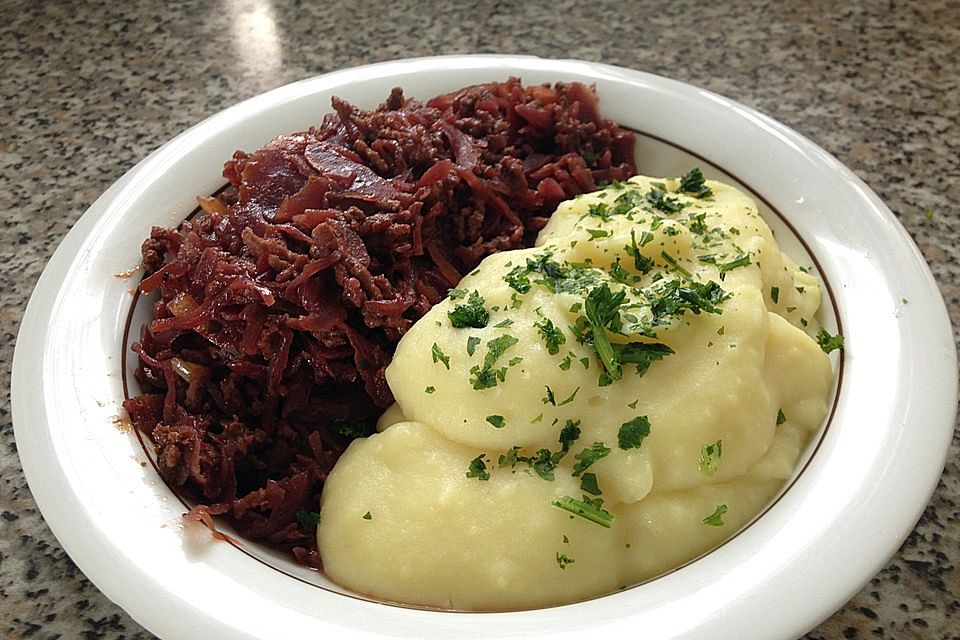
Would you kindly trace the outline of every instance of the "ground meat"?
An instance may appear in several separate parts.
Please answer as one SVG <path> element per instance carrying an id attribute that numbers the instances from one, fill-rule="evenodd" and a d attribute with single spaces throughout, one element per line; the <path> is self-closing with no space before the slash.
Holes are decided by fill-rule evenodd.
<path id="1" fill-rule="evenodd" d="M 230 185 L 216 197 L 199 198 L 203 213 L 173 229 L 155 228 L 141 249 L 147 274 L 140 291 L 159 295 L 134 347 L 139 359 L 136 375 L 144 393 L 123 403 L 132 420 L 154 443 L 161 475 L 175 488 L 200 503 L 189 515 L 208 522 L 211 514 L 228 518 L 242 536 L 291 549 L 300 561 L 317 564 L 313 528 L 323 481 L 351 439 L 371 433 L 377 416 L 393 401 L 383 372 L 404 332 L 489 253 L 529 246 L 560 201 L 634 174 L 633 136 L 600 117 L 594 90 L 579 83 L 526 87 L 515 80 L 469 87 L 421 103 L 405 98 L 399 88 L 375 111 L 362 111 L 338 97 L 318 128 L 277 138 L 251 155 L 238 150 L 223 170 Z"/>

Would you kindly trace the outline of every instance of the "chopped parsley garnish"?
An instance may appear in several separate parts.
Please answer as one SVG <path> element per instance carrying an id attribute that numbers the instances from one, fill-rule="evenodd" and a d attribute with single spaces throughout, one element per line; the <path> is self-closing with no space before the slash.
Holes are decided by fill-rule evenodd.
<path id="1" fill-rule="evenodd" d="M 500 455 L 498 459 L 498 465 L 500 468 L 513 467 L 518 463 L 519 459 L 517 454 L 520 448 L 519 446 L 514 446 L 505 453 Z"/>
<path id="2" fill-rule="evenodd" d="M 614 515 L 601 508 L 596 507 L 592 504 L 583 501 L 577 500 L 569 496 L 565 496 L 558 498 L 554 498 L 551 503 L 552 505 L 607 528 L 611 528 L 616 518 Z"/>
<path id="3" fill-rule="evenodd" d="M 573 457 L 578 461 L 574 466 L 572 473 L 573 477 L 580 477 L 585 470 L 610 453 L 611 449 L 607 447 L 601 442 L 596 442 L 590 447 L 584 449 Z"/>
<path id="4" fill-rule="evenodd" d="M 588 234 L 590 235 L 591 239 L 595 239 L 599 238 L 608 237 L 612 235 L 612 231 L 603 229 L 587 229 Z"/>
<path id="5" fill-rule="evenodd" d="M 556 407 L 556 400 L 555 395 L 553 391 L 549 385 L 545 385 L 546 391 L 546 396 L 542 400 L 543 404 L 549 404 Z"/>
<path id="6" fill-rule="evenodd" d="M 514 321 L 508 318 L 503 320 L 495 325 L 494 324 L 494 328 L 504 328 L 508 327 L 512 325 Z"/>
<path id="7" fill-rule="evenodd" d="M 690 214 L 688 224 L 690 231 L 698 235 L 703 235 L 707 233 L 708 228 L 705 222 L 706 212 L 702 212 L 697 214 Z"/>
<path id="8" fill-rule="evenodd" d="M 712 196 L 712 190 L 705 185 L 705 178 L 702 172 L 699 168 L 694 168 L 689 172 L 681 177 L 678 192 L 688 193 L 699 199 L 707 198 Z"/>
<path id="9" fill-rule="evenodd" d="M 473 356 L 476 346 L 481 342 L 481 338 L 476 336 L 470 336 L 467 341 L 467 345 L 466 349 L 469 356 Z"/>
<path id="10" fill-rule="evenodd" d="M 751 265 L 749 254 L 742 254 L 735 259 L 729 262 L 718 265 L 720 272 L 723 273 L 739 267 Z"/>
<path id="11" fill-rule="evenodd" d="M 581 478 L 580 489 L 585 492 L 598 497 L 603 492 L 598 488 L 597 478 L 594 473 L 587 472 L 583 474 Z"/>
<path id="12" fill-rule="evenodd" d="M 676 213 L 682 210 L 687 205 L 680 202 L 677 198 L 669 197 L 666 191 L 662 189 L 653 188 L 645 194 L 645 200 L 655 208 L 665 213 L 670 214 Z"/>
<path id="13" fill-rule="evenodd" d="M 703 523 L 710 526 L 722 526 L 724 523 L 721 516 L 725 515 L 728 511 L 726 504 L 717 505 L 713 513 L 702 520 Z"/>
<path id="14" fill-rule="evenodd" d="M 425 389 L 425 393 L 428 394 L 433 394 L 436 390 L 434 386 L 430 385 L 432 386 L 427 386 Z"/>
<path id="15" fill-rule="evenodd" d="M 299 525 L 303 528 L 309 530 L 315 529 L 320 521 L 321 515 L 317 512 L 310 512 L 301 509 L 296 514 L 296 518 Z"/>
<path id="16" fill-rule="evenodd" d="M 601 202 L 589 205 L 587 212 L 588 215 L 596 217 L 600 217 L 603 221 L 609 221 L 611 217 L 610 205 Z"/>
<path id="17" fill-rule="evenodd" d="M 483 481 L 489 480 L 490 476 L 489 472 L 486 469 L 486 465 L 484 461 L 484 455 L 482 454 L 471 461 L 469 468 L 466 474 L 466 478 L 477 478 Z"/>
<path id="18" fill-rule="evenodd" d="M 779 287 L 771 287 L 770 292 L 770 297 L 774 304 L 777 304 L 779 300 Z"/>
<path id="19" fill-rule="evenodd" d="M 712 476 L 717 470 L 719 462 L 722 456 L 722 439 L 712 444 L 703 445 L 701 452 L 699 463 L 699 468 L 700 472 L 708 476 Z"/>
<path id="20" fill-rule="evenodd" d="M 828 354 L 835 350 L 843 348 L 844 338 L 841 334 L 832 335 L 825 329 L 821 327 L 816 336 L 817 342 L 823 351 Z"/>
<path id="21" fill-rule="evenodd" d="M 561 430 L 559 437 L 559 442 L 561 445 L 561 457 L 567 453 L 574 442 L 580 437 L 581 431 L 580 426 L 581 422 L 580 420 L 574 421 L 567 419 L 564 426 Z"/>
<path id="22" fill-rule="evenodd" d="M 585 301 L 585 318 L 579 318 L 575 326 L 571 328 L 579 342 L 591 345 L 604 367 L 600 381 L 601 387 L 622 377 L 622 364 L 637 363 L 637 371 L 641 376 L 649 367 L 650 363 L 674 352 L 671 348 L 659 343 L 634 342 L 623 344 L 610 342 L 606 330 L 616 333 L 622 333 L 623 327 L 619 309 L 626 299 L 626 294 L 622 290 L 614 294 L 606 283 L 590 291 Z"/>
<path id="23" fill-rule="evenodd" d="M 786 419 L 785 415 L 782 410 L 781 408 L 779 411 L 778 409 L 778 414 L 776 420 L 776 425 L 779 426 L 785 423 Z"/>
<path id="24" fill-rule="evenodd" d="M 639 416 L 621 425 L 618 434 L 618 445 L 620 449 L 625 450 L 633 448 L 639 448 L 646 437 L 650 435 L 650 423 L 647 416 Z"/>
<path id="25" fill-rule="evenodd" d="M 565 338 L 561 329 L 557 328 L 549 318 L 543 318 L 535 324 L 539 334 L 546 344 L 548 352 L 552 355 L 556 355 L 559 351 L 559 346 L 565 343 Z"/>
<path id="26" fill-rule="evenodd" d="M 651 307 L 654 325 L 666 324 L 674 317 L 682 315 L 687 309 L 696 315 L 703 311 L 716 314 L 723 313 L 717 305 L 730 296 L 714 280 L 706 283 L 691 282 L 684 285 L 678 280 L 672 280 L 664 285 L 658 295 L 645 292 Z"/>
<path id="27" fill-rule="evenodd" d="M 559 407 L 569 403 L 573 401 L 580 389 L 579 385 L 569 397 L 559 402 L 556 399 L 555 393 L 549 386 L 545 385 L 546 391 L 546 396 L 541 399 L 543 404 L 548 404 Z"/>
<path id="28" fill-rule="evenodd" d="M 570 558 L 563 554 L 556 552 L 556 560 L 558 565 L 561 569 L 565 569 L 566 565 L 571 564 L 576 561 Z"/>
<path id="29" fill-rule="evenodd" d="M 336 435 L 345 440 L 350 441 L 359 438 L 369 436 L 372 432 L 369 426 L 363 422 L 346 418 L 336 420 L 330 424 L 329 429 Z"/>
<path id="30" fill-rule="evenodd" d="M 669 346 L 659 343 L 630 342 L 630 343 L 612 345 L 618 362 L 622 364 L 637 364 L 637 374 L 642 376 L 648 370 L 651 363 L 662 359 L 666 356 L 675 353 Z"/>
<path id="31" fill-rule="evenodd" d="M 639 246 L 638 245 L 634 230 L 632 228 L 631 233 L 631 245 L 625 245 L 624 250 L 627 255 L 633 258 L 634 262 L 634 266 L 641 274 L 645 274 L 652 270 L 654 266 L 653 260 L 642 254 L 640 248 L 653 239 L 652 234 L 646 231 L 642 231 Z"/>
<path id="32" fill-rule="evenodd" d="M 618 257 L 614 263 L 610 267 L 608 272 L 612 280 L 616 282 L 630 286 L 635 284 L 641 280 L 641 278 L 629 272 L 622 267 L 620 263 L 620 258 Z"/>
<path id="33" fill-rule="evenodd" d="M 484 307 L 485 301 L 475 289 L 469 295 L 464 304 L 457 305 L 452 311 L 447 313 L 453 327 L 458 328 L 485 328 L 489 320 L 489 313 Z"/>
<path id="34" fill-rule="evenodd" d="M 505 426 L 505 420 L 503 416 L 499 415 L 491 415 L 486 417 L 486 421 L 496 428 L 499 429 Z"/>
<path id="35" fill-rule="evenodd" d="M 368 520 L 372 520 L 372 515 L 370 511 L 367 511 L 364 516 L 362 516 L 363 519 Z"/>
<path id="36" fill-rule="evenodd" d="M 551 254 L 547 252 L 536 259 L 528 258 L 525 264 L 516 266 L 502 279 L 516 291 L 522 294 L 529 292 L 533 283 L 540 284 L 552 291 L 555 291 L 555 281 L 565 279 L 569 274 L 567 269 L 550 260 Z M 531 281 L 531 276 L 542 273 L 543 278 Z"/>
<path id="37" fill-rule="evenodd" d="M 572 394 L 565 399 L 557 403 L 556 406 L 559 407 L 567 404 L 573 401 L 577 394 L 580 389 L 579 385 L 572 393 Z"/>
<path id="38" fill-rule="evenodd" d="M 448 371 L 451 368 L 449 363 L 450 359 L 442 350 L 437 343 L 433 343 L 431 351 L 433 363 L 442 362 Z"/>
<path id="39" fill-rule="evenodd" d="M 484 362 L 482 368 L 476 365 L 470 369 L 471 375 L 470 379 L 473 389 L 478 390 L 495 387 L 498 381 L 505 381 L 506 367 L 497 370 L 493 368 L 498 358 L 508 349 L 514 346 L 519 341 L 516 337 L 506 334 L 487 342 L 488 351 L 484 358 Z"/>
<path id="40" fill-rule="evenodd" d="M 592 330 L 593 346 L 597 354 L 611 378 L 619 380 L 621 376 L 619 364 L 616 359 L 616 355 L 606 334 L 605 328 L 609 328 L 615 332 L 619 332 L 622 327 L 619 310 L 625 299 L 626 295 L 624 291 L 620 291 L 614 294 L 606 283 L 590 291 L 585 301 L 585 312 L 587 320 Z"/>
<path id="41" fill-rule="evenodd" d="M 468 292 L 466 289 L 460 289 L 456 288 L 454 289 L 450 289 L 448 293 L 448 297 L 452 300 L 457 300 L 462 298 L 466 296 Z"/>
<path id="42" fill-rule="evenodd" d="M 554 471 L 557 465 L 555 461 L 552 452 L 548 449 L 540 449 L 535 457 L 524 459 L 537 474 L 545 480 L 551 481 L 555 480 Z"/>
<path id="43" fill-rule="evenodd" d="M 692 278 L 692 273 L 686 268 L 679 264 L 678 260 L 665 251 L 661 251 L 661 257 L 679 273 L 687 278 Z"/>

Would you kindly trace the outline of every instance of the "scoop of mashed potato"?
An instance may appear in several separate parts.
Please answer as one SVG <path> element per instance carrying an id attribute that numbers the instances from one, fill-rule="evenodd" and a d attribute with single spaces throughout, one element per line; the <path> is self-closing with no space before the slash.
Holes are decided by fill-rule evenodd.
<path id="1" fill-rule="evenodd" d="M 724 183 L 700 180 L 693 172 L 681 180 L 640 177 L 561 204 L 533 248 L 491 255 L 404 336 L 386 375 L 397 402 L 380 420 L 380 433 L 352 443 L 330 475 L 323 492 L 318 542 L 327 575 L 349 588 L 385 600 L 455 609 L 500 610 L 546 606 L 600 595 L 666 572 L 713 548 L 746 524 L 772 499 L 793 471 L 800 452 L 826 415 L 832 379 L 831 363 L 813 338 L 821 291 L 816 281 L 782 253 L 751 199 Z"/>

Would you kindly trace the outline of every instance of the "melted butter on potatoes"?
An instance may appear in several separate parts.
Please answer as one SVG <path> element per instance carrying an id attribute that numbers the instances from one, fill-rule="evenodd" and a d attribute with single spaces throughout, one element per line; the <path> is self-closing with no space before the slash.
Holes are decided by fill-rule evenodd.
<path id="1" fill-rule="evenodd" d="M 738 190 L 692 173 L 674 181 L 642 177 L 561 204 L 533 248 L 491 255 L 412 328 L 400 342 L 386 377 L 398 403 L 381 418 L 378 434 L 353 442 L 331 473 L 323 493 L 318 542 L 327 575 L 353 590 L 386 600 L 455 609 L 496 610 L 543 606 L 589 598 L 656 576 L 708 551 L 745 525 L 769 502 L 792 473 L 801 451 L 826 414 L 832 376 L 830 362 L 813 338 L 821 292 L 815 280 L 782 254 L 753 202 Z"/>

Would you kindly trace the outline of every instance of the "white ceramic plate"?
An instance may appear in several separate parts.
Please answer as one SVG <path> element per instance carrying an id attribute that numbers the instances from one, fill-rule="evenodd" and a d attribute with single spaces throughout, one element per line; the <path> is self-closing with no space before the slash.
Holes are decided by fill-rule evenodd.
<path id="1" fill-rule="evenodd" d="M 145 627 L 165 639 L 340 637 L 597 637 L 793 639 L 816 625 L 854 595 L 894 553 L 923 511 L 941 473 L 953 430 L 957 398 L 956 353 L 945 307 L 923 257 L 891 213 L 856 176 L 820 148 L 788 128 L 729 99 L 678 82 L 635 71 L 591 63 L 518 57 L 456 56 L 393 62 L 341 71 L 283 87 L 219 113 L 172 140 L 133 168 L 90 207 L 63 241 L 43 273 L 25 313 L 14 358 L 12 404 L 18 450 L 33 494 L 53 532 L 87 577 Z M 139 263 L 139 244 L 153 225 L 174 226 L 195 207 L 194 197 L 222 187 L 221 165 L 237 148 L 253 150 L 276 136 L 317 124 L 335 94 L 367 109 L 380 103 L 394 86 L 403 86 L 407 95 L 425 98 L 469 84 L 504 79 L 513 74 L 531 83 L 577 80 L 596 84 L 604 115 L 640 132 L 639 171 L 654 175 L 677 175 L 698 164 L 712 177 L 732 177 L 764 203 L 765 216 L 790 254 L 814 262 L 833 293 L 824 321 L 843 330 L 847 340 L 833 417 L 809 452 L 803 472 L 764 515 L 721 548 L 666 576 L 617 594 L 548 610 L 481 614 L 426 611 L 379 604 L 346 594 L 319 576 L 257 546 L 214 543 L 202 528 L 182 525 L 183 506 L 158 477 L 135 436 L 116 426 L 123 394 L 122 341 L 137 277 L 117 278 Z"/>

